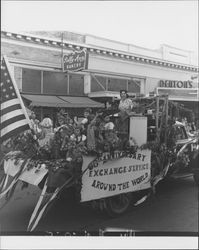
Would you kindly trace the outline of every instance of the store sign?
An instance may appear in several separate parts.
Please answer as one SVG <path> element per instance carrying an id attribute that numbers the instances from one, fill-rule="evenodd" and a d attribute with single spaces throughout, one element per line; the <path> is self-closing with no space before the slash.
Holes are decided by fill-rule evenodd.
<path id="1" fill-rule="evenodd" d="M 182 81 L 166 80 L 160 80 L 159 85 L 159 87 L 174 88 L 191 88 L 193 87 L 192 83 L 193 85 L 193 82 L 188 80 L 189 81 Z"/>
<path id="2" fill-rule="evenodd" d="M 80 50 L 82 51 L 75 51 L 69 54 L 63 56 L 63 71 L 77 71 L 87 69 L 88 65 L 88 53 L 84 50 Z"/>
<path id="3" fill-rule="evenodd" d="M 151 150 L 138 150 L 137 152 L 132 154 L 125 152 L 118 152 L 113 155 L 106 153 L 99 158 L 94 160 L 90 162 L 89 166 L 89 170 L 86 171 L 82 177 L 81 202 L 103 198 L 124 193 L 136 191 L 146 189 L 151 187 L 150 179 L 151 179 Z M 84 171 L 87 167 L 84 163 L 81 171 Z"/>

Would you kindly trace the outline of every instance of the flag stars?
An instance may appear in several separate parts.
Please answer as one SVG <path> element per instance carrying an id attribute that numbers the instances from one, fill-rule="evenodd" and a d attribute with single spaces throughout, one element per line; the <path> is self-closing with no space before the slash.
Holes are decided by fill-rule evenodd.
<path id="1" fill-rule="evenodd" d="M 9 75 L 5 72 L 4 75 L 5 76 Z"/>
<path id="2" fill-rule="evenodd" d="M 12 96 L 15 96 L 15 93 L 13 91 Z"/>
<path id="3" fill-rule="evenodd" d="M 6 98 L 9 98 L 9 95 L 6 95 Z"/>
<path id="4" fill-rule="evenodd" d="M 8 88 L 13 89 L 13 87 L 11 86 Z"/>
<path id="5" fill-rule="evenodd" d="M 4 84 L 2 81 L 0 86 L 2 87 Z"/>
<path id="6" fill-rule="evenodd" d="M 6 89 L 5 88 L 1 91 L 6 92 Z"/>
<path id="7" fill-rule="evenodd" d="M 4 70 L 5 70 L 5 66 L 1 66 L 1 69 Z"/>
<path id="8" fill-rule="evenodd" d="M 11 83 L 10 82 L 9 78 L 7 81 L 6 79 L 7 83 Z"/>

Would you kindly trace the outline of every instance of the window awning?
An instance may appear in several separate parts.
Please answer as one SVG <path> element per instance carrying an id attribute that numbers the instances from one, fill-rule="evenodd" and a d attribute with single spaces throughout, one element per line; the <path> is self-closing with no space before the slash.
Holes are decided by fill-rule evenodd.
<path id="1" fill-rule="evenodd" d="M 114 91 L 98 91 L 96 92 L 92 92 L 88 94 L 89 97 L 94 98 L 103 98 L 108 97 L 106 98 L 112 97 L 110 98 L 114 97 L 120 99 L 120 93 L 117 91 L 118 92 Z"/>
<path id="2" fill-rule="evenodd" d="M 31 103 L 30 105 L 36 107 L 52 107 L 63 108 L 61 107 L 70 108 L 84 108 L 88 107 L 93 108 L 100 108 L 105 106 L 101 103 L 94 101 L 87 97 L 81 97 L 63 96 L 43 95 L 38 95 L 32 94 L 34 95 L 28 94 L 22 94 L 22 97 L 32 102 Z"/>

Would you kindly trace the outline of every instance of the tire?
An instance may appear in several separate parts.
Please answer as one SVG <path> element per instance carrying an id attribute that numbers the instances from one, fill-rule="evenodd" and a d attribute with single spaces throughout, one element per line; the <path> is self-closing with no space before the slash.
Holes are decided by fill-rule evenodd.
<path id="1" fill-rule="evenodd" d="M 122 194 L 110 197 L 105 200 L 106 206 L 106 213 L 111 217 L 116 217 L 123 214 L 125 212 L 126 212 L 129 207 L 131 203 L 132 195 L 131 193 L 125 193 L 123 194 Z"/>
<path id="2" fill-rule="evenodd" d="M 195 171 L 193 175 L 194 180 L 197 185 L 199 185 L 199 170 L 197 171 Z"/>

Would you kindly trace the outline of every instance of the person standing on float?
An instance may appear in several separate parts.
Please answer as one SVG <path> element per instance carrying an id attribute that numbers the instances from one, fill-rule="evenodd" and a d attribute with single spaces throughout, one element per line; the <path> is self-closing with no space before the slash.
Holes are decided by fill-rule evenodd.
<path id="1" fill-rule="evenodd" d="M 120 111 L 119 114 L 120 119 L 119 120 L 118 127 L 119 131 L 118 136 L 119 134 L 120 139 L 122 142 L 122 147 L 124 150 L 126 143 L 127 145 L 128 139 L 128 119 L 127 119 L 132 111 L 133 105 L 133 103 L 131 99 L 129 98 L 126 90 L 120 90 L 120 95 L 121 99 L 118 107 Z"/>
<path id="2" fill-rule="evenodd" d="M 126 112 L 128 114 L 132 111 L 133 105 L 133 103 L 131 99 L 129 98 L 128 97 L 127 91 L 125 90 L 120 90 L 120 95 L 121 99 L 119 105 L 119 110 L 122 112 Z"/>

